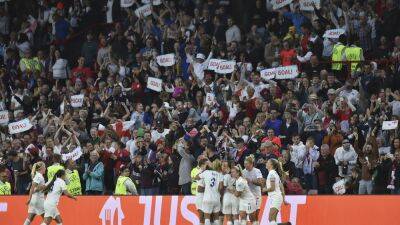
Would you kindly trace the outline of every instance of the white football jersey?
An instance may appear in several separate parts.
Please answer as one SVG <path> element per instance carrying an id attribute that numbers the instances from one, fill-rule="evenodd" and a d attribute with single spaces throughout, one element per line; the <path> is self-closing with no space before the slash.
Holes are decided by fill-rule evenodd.
<path id="1" fill-rule="evenodd" d="M 219 185 L 223 180 L 222 174 L 216 171 L 208 170 L 207 170 L 202 173 L 198 176 L 202 179 L 204 179 L 204 188 L 205 186 L 203 202 L 219 202 L 220 198 Z"/>
<path id="2" fill-rule="evenodd" d="M 262 178 L 262 174 L 260 170 L 254 167 L 250 171 L 245 169 L 244 171 L 243 169 L 243 178 L 247 179 L 254 180 L 261 178 Z M 261 187 L 251 183 L 248 183 L 248 187 L 249 186 L 251 191 L 255 197 L 257 197 L 261 196 Z"/>
<path id="3" fill-rule="evenodd" d="M 269 194 L 276 194 L 281 195 L 282 193 L 280 187 L 281 180 L 278 174 L 275 170 L 270 170 L 272 171 L 269 171 L 266 182 L 266 187 L 269 188 L 271 187 L 271 182 L 275 182 L 275 190 L 273 192 L 269 192 Z"/>
<path id="4" fill-rule="evenodd" d="M 32 181 L 32 183 L 34 183 L 38 185 L 45 185 L 45 180 L 42 174 L 37 172 L 34 177 Z M 44 198 L 44 193 L 41 191 L 36 192 L 36 191 L 32 194 L 32 198 L 36 197 L 39 198 Z"/>
<path id="5" fill-rule="evenodd" d="M 53 186 L 47 196 L 45 201 L 50 204 L 54 205 L 58 205 L 60 197 L 67 188 L 66 184 L 64 180 L 60 178 L 57 178 L 54 183 Z"/>
<path id="6" fill-rule="evenodd" d="M 236 181 L 236 191 L 241 192 L 241 194 L 239 197 L 240 200 L 243 200 L 248 202 L 255 201 L 255 198 L 252 192 L 251 191 L 249 186 L 247 180 L 242 177 L 239 177 Z"/>

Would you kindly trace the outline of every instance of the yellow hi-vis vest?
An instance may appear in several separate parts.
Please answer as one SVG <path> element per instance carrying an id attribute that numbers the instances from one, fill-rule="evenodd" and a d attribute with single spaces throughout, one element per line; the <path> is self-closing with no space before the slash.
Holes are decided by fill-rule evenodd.
<path id="1" fill-rule="evenodd" d="M 347 61 L 361 61 L 361 53 L 362 49 L 360 47 L 354 46 L 350 46 L 352 47 L 347 47 L 345 50 L 345 56 Z M 359 65 L 361 64 L 358 62 L 354 63 L 351 63 L 351 73 L 362 70 L 361 69 Z"/>
<path id="2" fill-rule="evenodd" d="M 117 180 L 117 181 L 114 194 L 117 195 L 126 195 L 128 194 L 127 189 L 125 185 L 125 181 L 126 181 L 131 178 L 123 176 L 119 176 Z"/>
<path id="3" fill-rule="evenodd" d="M 51 181 L 52 180 L 54 176 L 57 172 L 58 171 L 62 169 L 63 169 L 65 168 L 61 165 L 58 164 L 50 166 L 47 168 L 47 175 L 48 181 Z"/>
<path id="4" fill-rule="evenodd" d="M 192 195 L 196 195 L 197 193 L 197 189 L 198 185 L 196 180 L 195 179 L 195 178 L 200 172 L 201 171 L 199 167 L 196 167 L 192 169 L 191 174 L 192 183 L 191 186 L 191 193 Z"/>
<path id="5" fill-rule="evenodd" d="M 4 182 L 6 183 L 1 183 L 0 186 L 0 195 L 11 195 L 11 186 L 9 182 Z"/>
<path id="6" fill-rule="evenodd" d="M 342 57 L 345 46 L 342 44 L 335 44 L 333 48 L 332 55 L 332 61 L 342 61 Z M 332 62 L 332 70 L 334 70 L 338 71 L 342 69 L 343 65 L 342 63 L 336 63 Z"/>
<path id="7" fill-rule="evenodd" d="M 82 195 L 81 181 L 80 180 L 79 174 L 77 170 L 72 170 L 70 174 L 67 175 L 67 177 L 69 181 L 68 186 L 67 184 L 67 189 L 69 193 L 73 195 L 73 196 Z"/>

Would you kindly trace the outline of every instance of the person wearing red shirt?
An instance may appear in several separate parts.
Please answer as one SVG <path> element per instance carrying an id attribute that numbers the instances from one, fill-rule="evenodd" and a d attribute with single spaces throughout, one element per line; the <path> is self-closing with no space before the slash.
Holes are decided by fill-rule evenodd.
<path id="1" fill-rule="evenodd" d="M 356 109 L 348 99 L 344 97 L 341 97 L 337 99 L 337 100 L 333 105 L 333 112 L 337 117 L 339 120 L 339 122 L 346 121 L 346 120 L 349 121 L 352 114 Z"/>
<path id="2" fill-rule="evenodd" d="M 126 166 L 131 161 L 130 158 L 130 152 L 126 149 L 124 144 L 121 142 L 116 142 L 115 147 L 115 152 L 109 157 L 115 161 L 114 166 L 115 174 L 119 174 L 121 166 L 121 165 L 125 165 Z"/>
<path id="3" fill-rule="evenodd" d="M 275 136 L 275 133 L 273 129 L 268 129 L 267 132 L 267 136 L 263 138 L 261 142 L 263 143 L 264 142 L 270 141 L 276 145 L 280 148 L 282 145 L 281 143 L 281 139 L 279 137 Z"/>
<path id="4" fill-rule="evenodd" d="M 94 76 L 94 74 L 92 70 L 88 67 L 86 67 L 84 66 L 85 62 L 85 58 L 84 57 L 80 57 L 78 60 L 78 66 L 72 69 L 72 75 L 71 80 L 74 84 L 78 78 L 79 79 L 83 82 L 87 81 L 85 80 L 87 79 Z"/>
<path id="5" fill-rule="evenodd" d="M 290 45 L 288 41 L 284 41 L 283 44 L 283 48 L 280 53 L 281 63 L 282 66 L 288 66 L 293 64 L 293 59 L 297 58 L 296 57 L 296 51 L 290 47 Z"/>

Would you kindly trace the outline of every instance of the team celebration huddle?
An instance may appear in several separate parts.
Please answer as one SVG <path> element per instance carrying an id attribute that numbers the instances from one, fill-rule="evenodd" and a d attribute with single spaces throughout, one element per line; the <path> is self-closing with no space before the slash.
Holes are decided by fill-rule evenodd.
<path id="1" fill-rule="evenodd" d="M 198 164 L 199 170 L 197 170 L 198 174 L 194 174 L 196 183 L 192 184 L 192 189 L 197 187 L 196 204 L 200 219 L 200 224 L 209 225 L 219 225 L 226 221 L 228 225 L 246 225 L 248 220 L 253 225 L 259 225 L 259 212 L 262 200 L 261 196 L 263 192 L 267 193 L 272 203 L 269 216 L 269 225 L 277 225 L 277 215 L 285 198 L 285 191 L 281 181 L 281 177 L 286 175 L 282 168 L 281 164 L 275 159 L 269 159 L 266 163 L 266 167 L 269 171 L 267 179 L 264 180 L 260 170 L 254 167 L 254 155 L 246 156 L 243 170 L 240 165 L 235 165 L 225 161 L 223 162 L 216 160 L 212 162 L 205 158 L 200 159 Z M 278 223 L 281 225 L 290 225 L 291 223 Z"/>
<path id="2" fill-rule="evenodd" d="M 27 225 L 31 224 L 36 215 L 41 216 L 44 218 L 42 225 L 49 225 L 54 219 L 58 225 L 62 225 L 62 219 L 57 207 L 59 203 L 61 195 L 64 195 L 70 198 L 77 200 L 77 198 L 68 192 L 66 181 L 68 181 L 65 170 L 61 168 L 56 169 L 54 166 L 52 168 L 47 174 L 49 181 L 45 184 L 46 168 L 45 163 L 40 161 L 34 164 L 32 170 L 32 185 L 29 192 L 29 198 L 27 202 L 28 208 L 28 217 L 23 225 Z"/>
<path id="3" fill-rule="evenodd" d="M 397 224 L 400 219 L 399 209 L 400 175 L 400 0 L 0 0 L 0 225 L 11 225 L 74 225 L 110 224 L 129 225 L 186 225 L 191 224 L 212 225 L 330 225 Z M 27 215 L 19 213 L 27 208 Z M 363 195 L 355 197 L 341 195 Z"/>

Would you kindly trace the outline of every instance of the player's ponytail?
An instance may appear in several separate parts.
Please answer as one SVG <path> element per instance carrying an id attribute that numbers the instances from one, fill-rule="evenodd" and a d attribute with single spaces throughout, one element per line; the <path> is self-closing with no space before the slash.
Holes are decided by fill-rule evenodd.
<path id="1" fill-rule="evenodd" d="M 32 180 L 36 174 L 36 172 L 40 169 L 46 165 L 41 161 L 37 162 L 32 166 L 32 168 L 31 174 Z"/>
<path id="2" fill-rule="evenodd" d="M 283 180 L 287 179 L 286 178 L 286 174 L 283 169 L 282 166 L 281 162 L 277 161 L 279 160 L 274 159 L 270 159 L 272 163 L 273 167 L 281 178 Z"/>
<path id="3" fill-rule="evenodd" d="M 65 170 L 61 169 L 57 171 L 52 179 L 49 184 L 47 184 L 44 190 L 44 192 L 47 192 L 52 189 L 53 186 L 56 179 L 61 177 L 65 175 Z"/>

